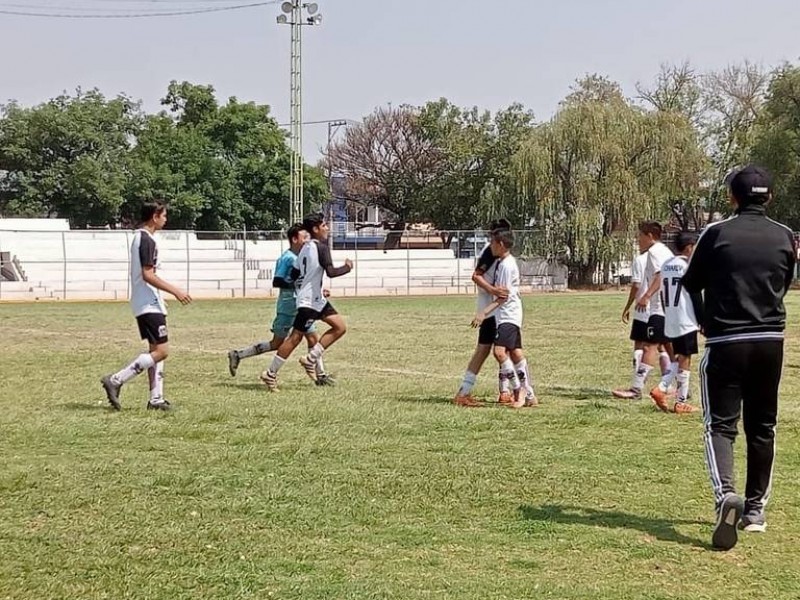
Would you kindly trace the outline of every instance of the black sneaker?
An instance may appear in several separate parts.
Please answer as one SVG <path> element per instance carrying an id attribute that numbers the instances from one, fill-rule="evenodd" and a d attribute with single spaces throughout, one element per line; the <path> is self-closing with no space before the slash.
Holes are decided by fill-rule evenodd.
<path id="1" fill-rule="evenodd" d="M 235 377 L 239 365 L 241 360 L 236 350 L 232 350 L 228 352 L 229 369 L 231 376 Z"/>
<path id="2" fill-rule="evenodd" d="M 317 386 L 336 386 L 336 380 L 327 374 L 322 374 L 318 376 L 316 382 L 315 382 Z"/>
<path id="3" fill-rule="evenodd" d="M 119 396 L 122 385 L 114 383 L 110 374 L 101 379 L 101 383 L 106 393 L 108 401 L 114 410 L 122 410 L 119 401 Z"/>
<path id="4" fill-rule="evenodd" d="M 718 510 L 717 520 L 712 537 L 712 544 L 714 548 L 725 550 L 730 550 L 735 546 L 738 540 L 738 535 L 737 531 L 744 509 L 744 502 L 741 497 L 732 493 L 728 493 L 724 498 Z"/>
<path id="5" fill-rule="evenodd" d="M 757 513 L 747 513 L 742 516 L 739 526 L 743 531 L 749 532 L 762 533 L 766 532 L 767 525 L 764 513 L 762 511 Z"/>
<path id="6" fill-rule="evenodd" d="M 147 410 L 154 410 L 167 411 L 171 410 L 171 404 L 166 400 L 155 401 L 149 401 L 147 405 Z"/>

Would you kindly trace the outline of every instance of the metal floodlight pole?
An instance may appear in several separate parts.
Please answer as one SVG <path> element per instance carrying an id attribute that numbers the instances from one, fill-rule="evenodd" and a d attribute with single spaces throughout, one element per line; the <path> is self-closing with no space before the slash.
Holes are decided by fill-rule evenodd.
<path id="1" fill-rule="evenodd" d="M 318 12 L 318 5 L 314 3 L 305 3 L 300 0 L 287 0 L 280 6 L 283 14 L 278 17 L 278 23 L 291 25 L 290 90 L 290 139 L 291 155 L 290 194 L 289 217 L 290 224 L 302 220 L 303 216 L 303 192 L 304 166 L 302 142 L 302 26 L 307 25 L 321 25 L 322 17 Z"/>

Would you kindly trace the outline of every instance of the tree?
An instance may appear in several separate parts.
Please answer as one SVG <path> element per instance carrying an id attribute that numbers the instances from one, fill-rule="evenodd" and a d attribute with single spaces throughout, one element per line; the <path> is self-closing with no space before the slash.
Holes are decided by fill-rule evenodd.
<path id="1" fill-rule="evenodd" d="M 287 224 L 290 158 L 285 136 L 271 116 L 269 107 L 231 99 L 221 107 L 216 100 L 213 87 L 172 82 L 162 103 L 169 111 L 147 118 L 134 152 L 134 176 L 131 181 L 127 211 L 130 216 L 142 199 L 158 196 L 168 199 L 171 205 L 170 226 L 222 231 L 246 226 L 250 229 L 274 228 Z M 319 206 L 327 191 L 324 180 L 317 169 L 307 168 L 305 185 L 306 208 Z"/>
<path id="2" fill-rule="evenodd" d="M 589 285 L 599 268 L 608 279 L 610 265 L 630 253 L 633 232 L 639 219 L 665 217 L 672 199 L 697 192 L 703 159 L 692 127 L 686 118 L 676 113 L 645 111 L 626 100 L 614 84 L 596 76 L 580 81 L 551 122 L 537 126 L 516 158 L 521 192 L 534 209 L 539 226 L 544 228 L 551 255 L 561 255 L 569 265 L 571 284 Z"/>
<path id="3" fill-rule="evenodd" d="M 774 199 L 768 208 L 771 215 L 796 230 L 800 229 L 800 67 L 786 64 L 777 71 L 770 84 L 765 105 L 757 123 L 753 153 L 753 160 L 769 169 L 775 178 L 775 186 Z"/>
<path id="4" fill-rule="evenodd" d="M 425 136 L 420 126 L 418 110 L 408 105 L 395 108 L 379 108 L 365 118 L 362 123 L 348 127 L 342 139 L 336 142 L 326 151 L 322 164 L 329 172 L 345 177 L 347 199 L 367 205 L 377 206 L 393 214 L 402 223 L 426 219 L 425 194 L 444 168 L 444 156 L 431 138 Z"/>
<path id="5" fill-rule="evenodd" d="M 139 105 L 123 95 L 108 101 L 97 89 L 86 92 L 78 90 L 75 96 L 63 95 L 33 108 L 23 108 L 14 103 L 3 107 L 0 122 L 0 173 L 4 173 L 0 185 L 0 212 L 25 216 L 57 216 L 68 218 L 73 227 L 115 225 L 126 187 L 130 146 L 139 129 L 142 118 Z"/>

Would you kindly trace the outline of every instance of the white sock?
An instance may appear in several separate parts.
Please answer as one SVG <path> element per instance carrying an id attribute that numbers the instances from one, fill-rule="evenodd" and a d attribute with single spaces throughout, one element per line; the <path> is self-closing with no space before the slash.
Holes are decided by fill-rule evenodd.
<path id="1" fill-rule="evenodd" d="M 635 373 L 638 369 L 641 363 L 644 352 L 642 349 L 636 349 L 633 353 L 633 370 Z"/>
<path id="2" fill-rule="evenodd" d="M 524 358 L 513 366 L 522 386 L 524 386 L 528 393 L 533 394 L 534 392 L 533 387 L 533 383 L 530 377 L 529 373 L 527 360 Z"/>
<path id="3" fill-rule="evenodd" d="M 477 374 L 467 370 L 464 375 L 461 385 L 458 391 L 458 396 L 468 396 L 473 388 L 476 382 Z"/>
<path id="4" fill-rule="evenodd" d="M 325 348 L 319 343 L 318 343 L 309 351 L 308 356 L 312 361 L 316 361 L 321 357 L 325 350 Z"/>
<path id="5" fill-rule="evenodd" d="M 690 375 L 691 371 L 687 370 L 679 370 L 676 377 L 678 382 L 677 399 L 678 402 L 685 402 L 688 396 L 689 390 L 689 385 Z"/>
<path id="6" fill-rule="evenodd" d="M 507 358 L 500 366 L 499 373 L 499 390 L 501 393 L 505 392 L 509 392 L 513 381 L 517 379 L 517 388 L 519 387 L 517 378 L 514 370 L 514 366 L 511 360 Z"/>
<path id="7" fill-rule="evenodd" d="M 286 359 L 282 358 L 276 354 L 268 370 L 274 374 L 277 374 L 280 369 L 285 363 Z"/>
<path id="8" fill-rule="evenodd" d="M 671 360 L 667 352 L 661 352 L 659 355 L 659 363 L 661 371 L 662 376 L 666 374 L 670 370 Z"/>
<path id="9" fill-rule="evenodd" d="M 274 350 L 271 346 L 270 342 L 260 342 L 251 346 L 235 351 L 239 358 L 242 359 L 260 355 Z"/>
<path id="10" fill-rule="evenodd" d="M 144 353 L 139 356 L 129 365 L 111 377 L 112 382 L 117 385 L 121 385 L 129 381 L 143 372 L 154 366 L 155 362 L 149 353 Z"/>
<path id="11" fill-rule="evenodd" d="M 632 389 L 637 390 L 642 390 L 644 384 L 653 368 L 653 367 L 644 363 L 641 363 L 639 368 L 634 375 L 632 385 Z"/>
<path id="12" fill-rule="evenodd" d="M 666 392 L 672 384 L 678 372 L 678 362 L 674 362 L 670 364 L 670 368 L 667 372 L 663 374 L 658 388 L 665 392 Z"/>
<path id="13" fill-rule="evenodd" d="M 164 365 L 164 361 L 161 361 L 148 369 L 148 373 L 150 385 L 150 402 L 159 402 L 164 400 L 163 389 Z"/>
<path id="14" fill-rule="evenodd" d="M 325 374 L 325 369 L 322 357 L 321 356 L 316 360 L 315 367 L 316 373 L 318 377 L 326 375 Z"/>

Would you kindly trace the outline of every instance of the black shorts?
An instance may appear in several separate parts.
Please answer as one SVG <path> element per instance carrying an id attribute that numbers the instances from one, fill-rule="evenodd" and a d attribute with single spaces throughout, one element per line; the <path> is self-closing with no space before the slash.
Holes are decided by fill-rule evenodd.
<path id="1" fill-rule="evenodd" d="M 495 316 L 492 316 L 485 319 L 481 324 L 479 329 L 478 342 L 479 345 L 494 345 L 497 334 L 497 328 Z"/>
<path id="2" fill-rule="evenodd" d="M 330 316 L 338 314 L 329 301 L 320 311 L 316 311 L 311 308 L 299 307 L 293 325 L 293 329 L 299 331 L 304 334 L 308 333 L 313 326 L 315 321 L 323 319 Z"/>
<path id="3" fill-rule="evenodd" d="M 520 349 L 522 348 L 522 337 L 520 328 L 512 323 L 503 323 L 498 326 L 494 343 L 495 346 L 499 346 L 509 350 Z"/>
<path id="4" fill-rule="evenodd" d="M 166 315 L 159 313 L 147 313 L 136 317 L 141 339 L 146 340 L 152 344 L 162 344 L 168 342 L 168 333 L 166 321 Z"/>
<path id="5" fill-rule="evenodd" d="M 665 317 L 660 315 L 651 315 L 647 324 L 647 337 L 644 341 L 648 343 L 659 344 L 667 343 L 669 341 L 665 335 Z"/>
<path id="6" fill-rule="evenodd" d="M 648 342 L 648 326 L 647 322 L 642 321 L 638 320 L 633 320 L 631 327 L 630 339 L 635 342 Z"/>
<path id="7" fill-rule="evenodd" d="M 697 331 L 692 332 L 676 338 L 671 338 L 670 341 L 673 347 L 673 352 L 677 355 L 688 357 L 699 353 Z"/>

